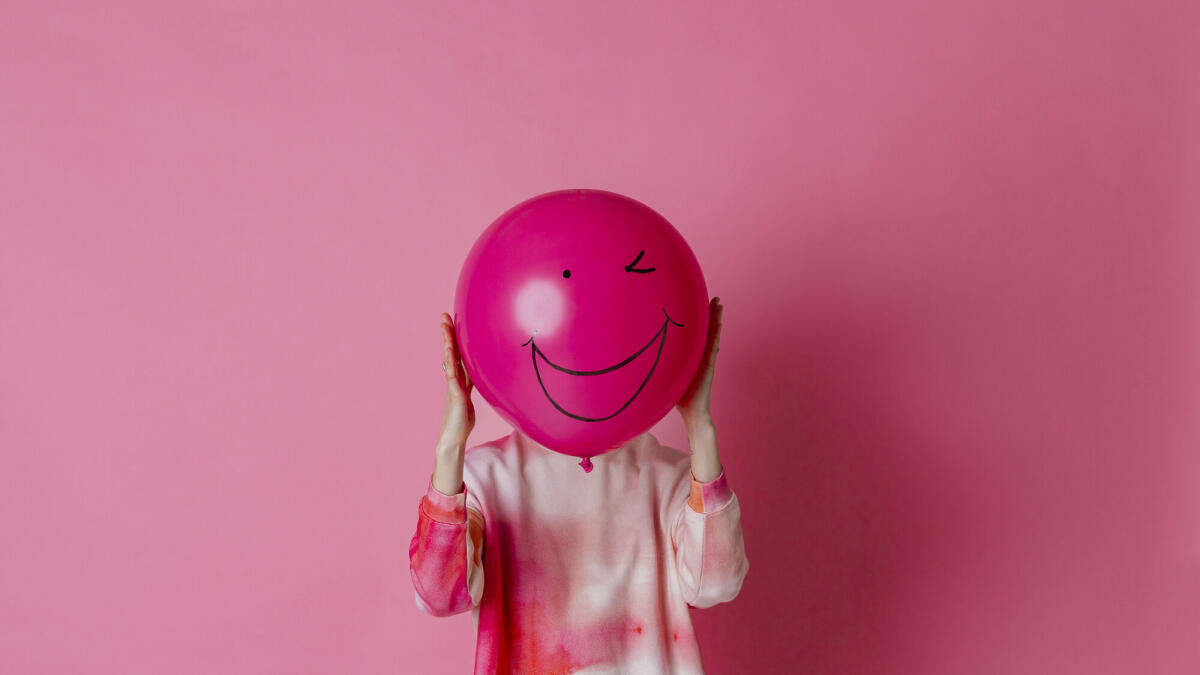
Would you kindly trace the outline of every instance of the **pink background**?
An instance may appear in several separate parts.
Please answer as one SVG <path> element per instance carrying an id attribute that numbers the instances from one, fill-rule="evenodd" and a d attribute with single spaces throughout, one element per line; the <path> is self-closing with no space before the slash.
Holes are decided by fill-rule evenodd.
<path id="1" fill-rule="evenodd" d="M 511 204 L 551 188 L 594 187 L 625 193 L 656 207 L 685 233 L 728 311 L 714 401 L 727 476 L 741 499 L 751 573 L 734 603 L 694 613 L 711 673 L 1194 673 L 1200 660 L 1200 301 L 1200 126 L 1200 15 L 1194 2 L 821 2 L 811 3 L 607 3 L 514 7 L 501 3 L 173 3 L 4 3 L 0 10 L 0 663 L 3 673 L 467 673 L 474 646 L 469 614 L 441 620 L 418 613 L 407 571 L 407 553 L 442 407 L 437 314 L 449 308 L 459 265 L 478 232 Z M 507 432 L 483 404 L 476 442 Z M 657 429 L 664 441 L 684 443 L 672 416 Z"/>

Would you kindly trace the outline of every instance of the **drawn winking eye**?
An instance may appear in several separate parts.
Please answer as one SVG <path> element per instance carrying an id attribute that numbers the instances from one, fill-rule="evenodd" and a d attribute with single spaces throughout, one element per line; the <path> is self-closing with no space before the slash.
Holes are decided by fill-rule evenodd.
<path id="1" fill-rule="evenodd" d="M 635 266 L 642 258 L 645 252 L 644 249 L 637 254 L 635 259 L 624 268 L 626 272 L 641 273 L 647 273 L 655 271 L 656 268 L 652 267 L 648 268 L 636 268 Z"/>

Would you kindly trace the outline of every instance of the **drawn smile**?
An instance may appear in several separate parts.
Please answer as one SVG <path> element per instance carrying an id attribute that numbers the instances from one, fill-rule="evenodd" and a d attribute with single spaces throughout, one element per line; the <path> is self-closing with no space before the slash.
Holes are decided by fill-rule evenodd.
<path id="1" fill-rule="evenodd" d="M 574 419 L 587 422 L 598 422 L 610 419 L 624 410 L 637 398 L 655 371 L 664 348 L 668 327 L 673 324 L 678 327 L 684 326 L 674 320 L 663 310 L 665 318 L 660 329 L 646 344 L 624 360 L 606 368 L 588 371 L 575 370 L 563 367 L 549 360 L 536 344 L 533 336 L 521 346 L 532 345 L 531 354 L 534 369 L 539 383 L 546 397 L 557 410 Z M 588 417 L 568 411 L 551 396 L 543 379 L 539 364 L 539 359 L 552 368 L 568 375 L 587 377 L 603 375 L 620 369 L 632 363 L 641 355 L 658 342 L 653 363 L 648 372 L 636 390 L 617 410 L 608 415 L 600 417 Z"/>

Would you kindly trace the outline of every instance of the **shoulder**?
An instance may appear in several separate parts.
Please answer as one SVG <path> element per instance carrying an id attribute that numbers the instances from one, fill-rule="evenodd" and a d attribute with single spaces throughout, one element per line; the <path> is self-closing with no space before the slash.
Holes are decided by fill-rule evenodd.
<path id="1" fill-rule="evenodd" d="M 466 489 L 468 506 L 477 510 L 486 515 L 490 512 L 489 505 L 495 497 L 495 493 L 508 482 L 507 476 L 512 476 L 514 454 L 511 450 L 512 440 L 511 434 L 468 447 L 464 454 L 463 479 Z"/>
<path id="2" fill-rule="evenodd" d="M 686 501 L 691 488 L 691 455 L 686 451 L 662 443 L 647 431 L 637 439 L 637 460 L 639 464 L 639 473 L 648 475 L 649 483 L 653 485 L 662 518 L 670 517 L 667 509 L 676 509 Z"/>
<path id="3" fill-rule="evenodd" d="M 655 435 L 648 431 L 641 434 L 632 441 L 633 445 L 638 448 L 639 455 L 658 461 L 672 463 L 681 458 L 688 458 L 688 453 L 684 450 L 662 443 Z"/>
<path id="4" fill-rule="evenodd" d="M 513 452 L 513 433 L 504 436 L 468 447 L 464 454 L 464 473 L 468 472 L 476 476 L 491 473 L 512 458 Z"/>
<path id="5" fill-rule="evenodd" d="M 661 475 L 672 481 L 690 475 L 691 457 L 686 451 L 662 443 L 648 431 L 631 441 L 638 464 L 642 470 L 649 470 Z"/>

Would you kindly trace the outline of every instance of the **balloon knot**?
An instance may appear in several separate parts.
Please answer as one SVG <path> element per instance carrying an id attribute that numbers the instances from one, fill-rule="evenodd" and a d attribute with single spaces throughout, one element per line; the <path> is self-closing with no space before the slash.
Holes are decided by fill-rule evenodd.
<path id="1" fill-rule="evenodd" d="M 589 472 L 593 469 L 593 465 L 589 457 L 584 457 L 579 464 L 585 472 Z"/>

